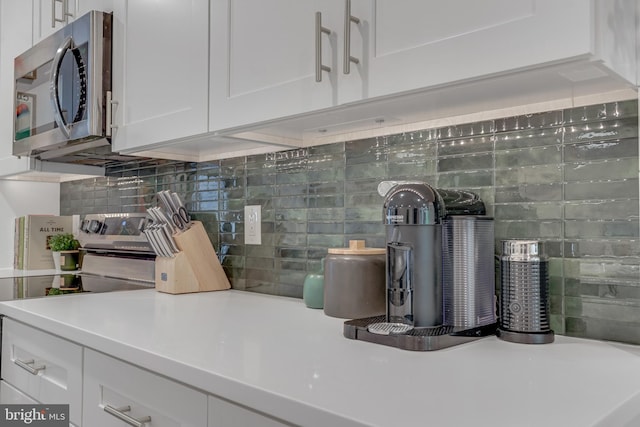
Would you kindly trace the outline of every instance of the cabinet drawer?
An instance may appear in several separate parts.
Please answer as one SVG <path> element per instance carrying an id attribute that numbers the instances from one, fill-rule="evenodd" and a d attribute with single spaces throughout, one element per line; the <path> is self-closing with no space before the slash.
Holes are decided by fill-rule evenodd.
<path id="1" fill-rule="evenodd" d="M 207 398 L 205 394 L 140 368 L 85 348 L 83 425 L 88 426 L 114 427 L 131 425 L 120 419 L 127 416 L 140 421 L 149 416 L 152 421 L 147 425 L 155 427 L 201 427 L 207 425 Z"/>
<path id="2" fill-rule="evenodd" d="M 7 405 L 7 404 L 30 405 L 35 405 L 42 404 L 23 393 L 19 390 L 4 381 L 0 381 L 0 404 Z M 79 425 L 74 424 L 70 422 L 70 427 L 79 427 Z"/>
<path id="3" fill-rule="evenodd" d="M 20 391 L 6 382 L 7 381 L 0 381 L 0 404 L 38 404 L 38 402 Z"/>
<path id="4" fill-rule="evenodd" d="M 24 393 L 42 404 L 70 404 L 70 421 L 79 426 L 81 421 L 82 377 L 82 348 L 78 345 L 5 317 L 2 323 L 2 346 L 1 367 L 2 379 Z"/>

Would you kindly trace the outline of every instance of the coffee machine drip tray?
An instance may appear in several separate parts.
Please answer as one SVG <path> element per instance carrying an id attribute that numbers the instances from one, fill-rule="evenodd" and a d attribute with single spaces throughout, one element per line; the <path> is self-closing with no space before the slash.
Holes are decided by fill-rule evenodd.
<path id="1" fill-rule="evenodd" d="M 432 351 L 454 346 L 479 339 L 491 335 L 495 335 L 497 323 L 466 329 L 455 328 L 451 326 L 443 326 L 428 328 L 414 328 L 403 332 L 377 333 L 370 332 L 370 326 L 386 322 L 386 315 L 350 320 L 344 323 L 343 333 L 346 338 L 359 340 L 415 351 Z"/>

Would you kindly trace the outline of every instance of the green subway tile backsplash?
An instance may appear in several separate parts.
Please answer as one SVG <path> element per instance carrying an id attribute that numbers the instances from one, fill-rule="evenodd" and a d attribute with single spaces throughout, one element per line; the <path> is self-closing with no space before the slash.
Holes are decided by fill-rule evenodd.
<path id="1" fill-rule="evenodd" d="M 580 163 L 568 163 L 565 167 L 565 177 L 566 181 L 579 181 L 608 180 L 611 178 L 611 170 L 616 168 L 616 178 L 621 179 L 637 179 L 638 175 L 638 157 L 633 158 L 624 158 L 606 159 L 598 162 Z"/>
<path id="2" fill-rule="evenodd" d="M 640 230 L 638 226 L 638 221 L 631 220 L 623 221 L 611 221 L 589 220 L 585 221 L 573 220 L 565 220 L 565 238 L 600 238 L 607 237 L 630 238 L 636 238 L 640 237 Z"/>
<path id="3" fill-rule="evenodd" d="M 493 153 L 474 153 L 472 154 L 451 156 L 439 158 L 438 163 L 438 172 L 443 173 L 443 172 L 460 171 L 468 171 L 480 169 L 493 169 L 494 156 Z"/>
<path id="4" fill-rule="evenodd" d="M 607 159 L 615 159 L 629 157 L 638 157 L 638 144 L 637 137 L 633 138 L 606 140 L 595 140 L 588 142 L 583 142 L 572 144 L 566 144 L 564 150 L 565 162 L 569 163 L 578 162 L 584 162 Z"/>
<path id="5" fill-rule="evenodd" d="M 137 161 L 108 168 L 108 177 L 61 184 L 61 214 L 83 214 L 101 212 L 139 212 L 156 203 L 155 192 L 168 188 L 181 194 L 194 218 L 203 222 L 234 288 L 300 298 L 305 274 L 318 269 L 328 247 L 346 246 L 349 239 L 364 239 L 368 246 L 383 246 L 382 201 L 375 188 L 384 179 L 418 179 L 440 188 L 462 188 L 476 191 L 486 203 L 488 213 L 494 216 L 496 241 L 512 237 L 544 240 L 551 267 L 551 324 L 556 333 L 640 344 L 640 260 L 638 105 L 637 99 L 444 127 L 300 149 L 200 163 L 169 161 Z M 244 206 L 248 204 L 262 205 L 262 246 L 244 245 Z"/>
<path id="6" fill-rule="evenodd" d="M 438 144 L 438 154 L 442 156 L 461 154 L 466 154 L 476 152 L 487 152 L 491 153 L 493 150 L 494 140 L 492 136 L 477 136 L 473 137 L 469 137 L 461 139 L 447 140 L 443 141 Z"/>

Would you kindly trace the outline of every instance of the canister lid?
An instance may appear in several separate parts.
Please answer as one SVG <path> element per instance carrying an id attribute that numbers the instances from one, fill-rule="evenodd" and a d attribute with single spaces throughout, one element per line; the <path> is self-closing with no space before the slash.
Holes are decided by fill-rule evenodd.
<path id="1" fill-rule="evenodd" d="M 364 240 L 349 240 L 349 248 L 329 248 L 328 251 L 329 254 L 347 255 L 378 255 L 387 253 L 385 248 L 374 248 L 366 247 L 366 244 Z"/>

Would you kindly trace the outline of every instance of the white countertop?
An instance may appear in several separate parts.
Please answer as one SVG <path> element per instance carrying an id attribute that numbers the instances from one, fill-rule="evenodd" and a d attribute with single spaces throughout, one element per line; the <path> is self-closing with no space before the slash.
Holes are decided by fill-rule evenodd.
<path id="1" fill-rule="evenodd" d="M 196 294 L 170 295 L 150 290 L 62 296 L 1 302 L 0 313 L 214 394 L 297 424 L 320 427 L 369 425 L 374 426 L 424 425 L 451 426 L 600 426 L 622 425 L 640 411 L 640 360 L 636 347 L 558 336 L 553 344 L 527 345 L 505 342 L 493 337 L 434 352 L 413 352 L 343 338 L 343 320 L 325 316 L 322 310 L 307 309 L 301 300 L 231 290 Z"/>

